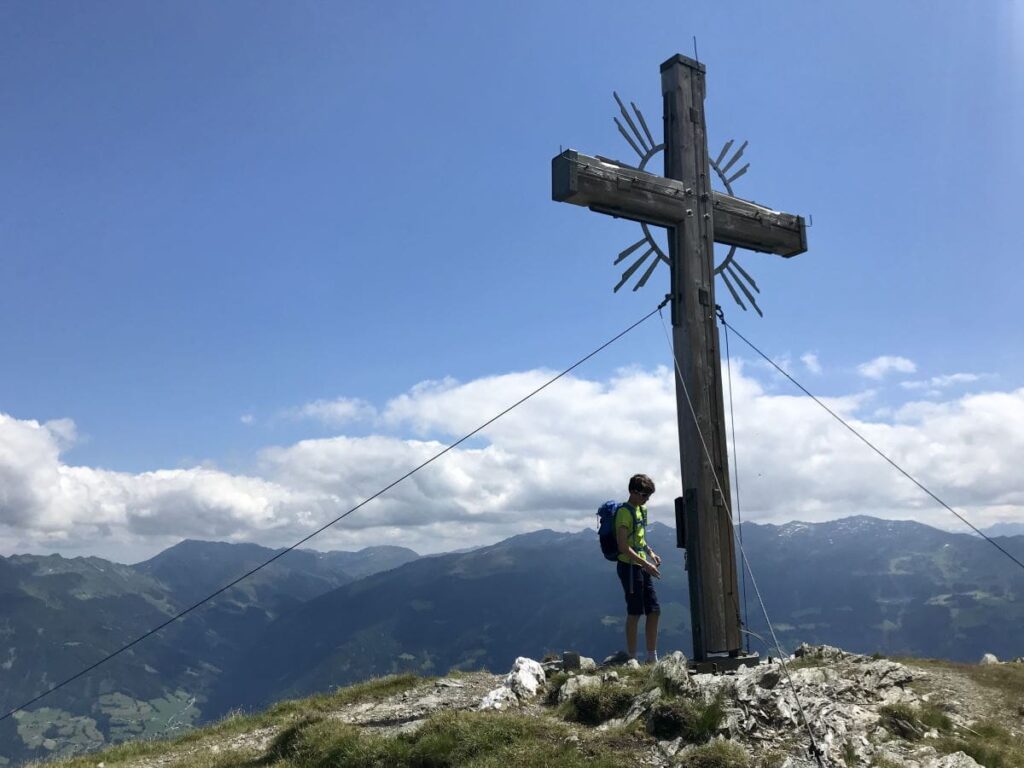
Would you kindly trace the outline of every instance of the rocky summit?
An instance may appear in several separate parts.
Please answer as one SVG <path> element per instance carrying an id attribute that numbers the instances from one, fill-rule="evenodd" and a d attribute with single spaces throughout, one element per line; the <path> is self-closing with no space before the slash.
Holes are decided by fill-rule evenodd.
<path id="1" fill-rule="evenodd" d="M 201 766 L 425 766 L 690 766 L 694 768 L 802 768 L 862 766 L 866 768 L 1008 768 L 1024 765 L 1024 662 L 991 662 L 972 664 L 863 656 L 828 646 L 802 646 L 786 660 L 772 659 L 725 674 L 693 674 L 681 652 L 666 654 L 658 663 L 646 666 L 612 657 L 601 663 L 571 652 L 538 660 L 520 657 L 506 675 L 462 671 L 431 680 L 410 675 L 387 677 L 306 699 L 280 703 L 264 713 L 236 716 L 172 742 L 130 742 L 98 755 L 76 757 L 63 763 L 71 768 L 113 768 L 119 765 L 196 767 Z"/>

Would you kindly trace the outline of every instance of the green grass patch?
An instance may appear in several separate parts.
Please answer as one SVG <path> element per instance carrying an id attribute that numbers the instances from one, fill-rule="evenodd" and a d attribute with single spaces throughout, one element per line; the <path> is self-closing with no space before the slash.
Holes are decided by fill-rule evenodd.
<path id="1" fill-rule="evenodd" d="M 852 742 L 845 741 L 840 751 L 840 754 L 846 766 L 855 766 L 859 765 L 860 761 L 855 748 Z"/>
<path id="2" fill-rule="evenodd" d="M 677 764 L 683 768 L 750 768 L 750 757 L 744 748 L 735 742 L 724 740 L 716 740 L 686 751 Z"/>
<path id="3" fill-rule="evenodd" d="M 901 703 L 881 707 L 879 711 L 881 722 L 885 728 L 894 734 L 908 741 L 917 741 L 923 738 L 926 733 L 933 729 L 943 733 L 952 732 L 953 724 L 948 715 L 939 708 L 931 704 L 916 706 Z"/>
<path id="4" fill-rule="evenodd" d="M 589 725 L 598 725 L 611 719 L 624 716 L 628 711 L 634 699 L 634 693 L 625 687 L 613 684 L 581 689 L 564 705 L 564 718 Z"/>
<path id="5" fill-rule="evenodd" d="M 972 724 L 970 730 L 963 730 L 955 736 L 949 736 L 940 740 L 937 746 L 940 752 L 948 754 L 962 751 L 986 768 L 1019 768 L 1024 765 L 1024 738 L 1014 734 L 997 723 L 987 721 Z"/>
<path id="6" fill-rule="evenodd" d="M 570 677 L 568 673 L 561 671 L 546 679 L 546 685 L 545 702 L 550 705 L 554 705 L 558 703 L 558 696 L 561 689 L 564 684 Z"/>
<path id="7" fill-rule="evenodd" d="M 937 668 L 951 670 L 968 678 L 977 684 L 998 694 L 1010 711 L 1014 711 L 1023 704 L 1022 699 L 1024 695 L 1024 664 L 996 664 L 990 665 L 968 664 L 939 660 L 923 660 L 906 658 L 898 661 L 909 666 L 925 668 Z"/>
<path id="8" fill-rule="evenodd" d="M 791 672 L 797 671 L 802 669 L 821 668 L 832 665 L 833 660 L 819 656 L 805 655 L 785 662 L 785 669 Z M 785 672 L 780 671 L 784 679 L 785 677 Z"/>
<path id="9" fill-rule="evenodd" d="M 372 679 L 336 690 L 330 693 L 316 695 L 300 700 L 288 700 L 277 703 L 265 713 L 270 718 L 315 712 L 327 712 L 336 710 L 352 703 L 381 700 L 408 690 L 435 679 L 422 677 L 414 674 L 401 674 Z"/>
<path id="10" fill-rule="evenodd" d="M 755 763 L 756 768 L 781 768 L 786 762 L 789 757 L 788 752 L 780 748 L 776 748 L 760 756 Z"/>
<path id="11" fill-rule="evenodd" d="M 683 697 L 674 699 L 663 699 L 656 702 L 652 707 L 648 720 L 648 729 L 657 739 L 673 739 L 681 736 L 687 743 L 700 744 L 708 741 L 715 736 L 722 724 L 725 714 L 723 700 L 719 697 L 710 701 L 689 697 Z"/>
<path id="12" fill-rule="evenodd" d="M 251 714 L 233 713 L 214 724 L 188 732 L 171 740 L 137 740 L 118 745 L 99 752 L 86 754 L 44 764 L 61 768 L 94 768 L 99 761 L 110 767 L 134 763 L 142 759 L 182 752 L 197 746 L 268 727 L 287 728 L 298 718 L 309 717 L 335 710 L 356 702 L 380 700 L 416 687 L 433 679 L 410 674 L 403 674 L 369 680 L 325 694 L 315 695 L 306 699 L 281 701 L 266 711 Z"/>
<path id="13" fill-rule="evenodd" d="M 565 726 L 547 719 L 507 713 L 445 712 L 434 715 L 416 733 L 391 738 L 363 731 L 349 725 L 329 720 L 309 724 L 296 735 L 285 754 L 269 752 L 264 765 L 273 765 L 282 757 L 289 768 L 510 768 L 541 768 L 547 766 L 618 768 L 627 766 L 627 760 L 596 743 L 582 748 L 568 740 L 569 732 Z"/>

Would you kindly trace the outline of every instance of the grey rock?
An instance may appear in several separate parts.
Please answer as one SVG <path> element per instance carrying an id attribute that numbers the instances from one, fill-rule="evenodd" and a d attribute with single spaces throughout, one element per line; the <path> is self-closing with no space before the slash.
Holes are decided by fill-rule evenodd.
<path id="1" fill-rule="evenodd" d="M 547 677 L 550 677 L 562 671 L 563 667 L 562 661 L 560 659 L 556 660 L 542 662 L 541 665 Z"/>
<path id="2" fill-rule="evenodd" d="M 833 646 L 825 645 L 814 646 L 803 643 L 794 651 L 793 656 L 797 658 L 808 658 L 837 661 L 850 655 L 842 650 Z"/>
<path id="3" fill-rule="evenodd" d="M 662 692 L 659 688 L 655 688 L 635 698 L 629 710 L 622 720 L 622 725 L 630 725 L 648 713 L 651 709 L 654 703 L 662 697 Z"/>
<path id="4" fill-rule="evenodd" d="M 564 651 L 562 655 L 562 668 L 564 671 L 577 670 L 581 668 L 581 657 L 579 653 L 572 651 Z"/>
<path id="5" fill-rule="evenodd" d="M 656 688 L 635 697 L 627 713 L 621 718 L 612 719 L 598 726 L 598 730 L 604 730 L 631 725 L 642 717 L 646 716 L 651 709 L 653 703 L 662 697 L 662 691 Z"/>
<path id="6" fill-rule="evenodd" d="M 490 691 L 485 695 L 477 708 L 482 710 L 493 709 L 498 710 L 516 706 L 522 702 L 536 696 L 539 690 L 546 680 L 546 675 L 545 671 L 539 662 L 525 657 L 517 657 L 512 669 L 503 681 L 501 686 Z"/>
<path id="7" fill-rule="evenodd" d="M 602 684 L 602 679 L 597 676 L 579 675 L 568 678 L 559 690 L 558 699 L 559 703 L 563 703 L 572 699 L 580 690 L 594 688 L 600 688 Z"/>
<path id="8" fill-rule="evenodd" d="M 492 690 L 485 695 L 478 706 L 478 710 L 499 710 L 508 709 L 519 705 L 519 700 L 509 687 L 504 685 Z"/>
<path id="9" fill-rule="evenodd" d="M 981 658 L 979 662 L 980 665 L 989 665 L 998 664 L 999 662 L 998 658 L 994 654 L 986 653 Z"/>
<path id="10" fill-rule="evenodd" d="M 597 665 L 594 659 L 587 657 L 580 657 L 580 670 L 584 672 L 593 672 L 597 670 Z"/>
<path id="11" fill-rule="evenodd" d="M 915 677 L 906 666 L 885 660 L 877 660 L 828 648 L 806 646 L 801 656 L 821 660 L 821 664 L 788 671 L 788 676 L 779 663 L 739 669 L 735 676 L 690 675 L 691 695 L 701 695 L 707 700 L 722 696 L 726 706 L 724 730 L 733 738 L 760 745 L 780 744 L 779 733 L 804 733 L 802 709 L 829 766 L 840 763 L 845 745 L 851 744 L 863 762 L 869 763 L 871 744 L 868 738 L 879 736 L 879 708 L 886 703 L 902 701 L 913 703 L 919 700 L 907 684 Z M 805 763 L 791 755 L 794 767 Z"/>
<path id="12" fill-rule="evenodd" d="M 962 752 L 957 752 L 926 763 L 924 768 L 981 768 L 973 758 Z"/>
<path id="13" fill-rule="evenodd" d="M 773 690 L 779 683 L 782 679 L 782 671 L 774 669 L 769 669 L 764 672 L 757 681 L 757 684 L 761 687 L 767 690 Z"/>
<path id="14" fill-rule="evenodd" d="M 518 657 L 515 662 L 505 681 L 505 685 L 520 699 L 527 699 L 536 696 L 540 688 L 546 680 L 546 674 L 539 662 L 525 657 Z"/>
<path id="15" fill-rule="evenodd" d="M 657 742 L 659 750 L 668 758 L 673 758 L 679 752 L 683 745 L 683 741 L 682 737 L 678 737 L 672 740 L 661 741 Z"/>
<path id="16" fill-rule="evenodd" d="M 690 678 L 687 659 L 681 652 L 677 651 L 660 659 L 654 666 L 651 673 L 653 681 L 664 687 L 667 692 L 680 693 L 690 687 Z"/>

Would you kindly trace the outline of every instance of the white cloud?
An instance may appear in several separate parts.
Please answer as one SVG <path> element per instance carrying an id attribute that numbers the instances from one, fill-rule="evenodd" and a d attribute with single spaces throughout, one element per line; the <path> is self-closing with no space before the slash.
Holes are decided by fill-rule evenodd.
<path id="1" fill-rule="evenodd" d="M 245 413 L 240 418 L 240 422 L 247 426 L 251 425 L 255 422 L 255 418 L 253 414 Z"/>
<path id="2" fill-rule="evenodd" d="M 904 357 L 887 355 L 878 357 L 866 363 L 859 365 L 857 369 L 862 376 L 875 380 L 880 380 L 890 372 L 907 373 L 914 373 L 917 369 L 916 363 Z"/>
<path id="3" fill-rule="evenodd" d="M 235 475 L 204 468 L 162 470 L 137 474 L 68 465 L 61 461 L 61 453 L 69 447 L 74 425 L 66 420 L 41 424 L 0 414 L 0 527 L 9 539 L 11 532 L 19 532 L 24 546 L 39 548 L 77 547 L 85 541 L 106 540 L 107 547 L 119 542 L 137 542 L 152 537 L 200 537 L 227 538 L 249 536 L 285 525 L 301 510 L 318 500 L 298 489 L 287 488 L 259 478 Z"/>
<path id="4" fill-rule="evenodd" d="M 820 375 L 822 372 L 822 367 L 816 354 L 812 353 L 806 353 L 801 356 L 801 360 L 809 372 L 816 375 Z"/>
<path id="5" fill-rule="evenodd" d="M 290 411 L 288 415 L 298 419 L 309 419 L 318 421 L 329 426 L 340 426 L 357 421 L 372 419 L 376 413 L 373 405 L 361 399 L 340 397 L 332 400 L 318 399 Z"/>
<path id="6" fill-rule="evenodd" d="M 938 394 L 939 390 L 953 386 L 977 382 L 983 378 L 982 375 L 970 373 L 956 373 L 944 375 L 935 376 L 928 379 L 908 381 L 901 382 L 901 387 L 910 390 L 929 390 L 929 394 Z"/>
<path id="7" fill-rule="evenodd" d="M 249 475 L 233 475 L 211 468 L 174 469 L 135 474 L 66 465 L 61 456 L 75 440 L 74 424 L 66 420 L 44 424 L 0 415 L 0 547 L 5 551 L 107 552 L 122 560 L 138 559 L 184 537 L 250 540 L 273 546 L 290 544 L 353 507 L 544 382 L 549 372 L 529 371 L 462 382 L 426 382 L 383 405 L 377 419 L 389 433 L 312 439 L 265 449 Z M 376 543 L 399 543 L 425 552 L 464 547 L 539 528 L 577 529 L 593 524 L 595 508 L 606 498 L 623 495 L 626 479 L 637 471 L 652 475 L 659 486 L 652 505 L 653 518 L 671 522 L 672 499 L 680 492 L 674 386 L 669 369 L 622 371 L 606 382 L 566 377 L 310 543 L 320 548 L 354 548 Z M 769 392 L 740 361 L 733 368 L 733 382 L 744 519 L 759 521 L 822 520 L 855 514 L 914 519 L 956 529 L 960 524 L 803 395 Z M 1017 471 L 1024 458 L 1024 391 L 974 394 L 944 402 L 913 402 L 896 410 L 860 415 L 869 393 L 857 392 L 824 401 L 896 461 L 980 526 L 1021 515 L 1024 505 Z"/>

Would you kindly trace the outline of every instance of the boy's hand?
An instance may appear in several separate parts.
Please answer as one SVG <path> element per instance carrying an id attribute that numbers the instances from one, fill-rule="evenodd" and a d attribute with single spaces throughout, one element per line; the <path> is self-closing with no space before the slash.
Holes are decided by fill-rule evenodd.
<path id="1" fill-rule="evenodd" d="M 660 557 L 651 549 L 650 554 L 654 562 L 655 566 L 660 566 L 662 561 Z"/>
<path id="2" fill-rule="evenodd" d="M 660 579 L 661 575 L 656 563 L 646 562 L 645 563 L 644 571 L 645 570 L 652 576 Z"/>

